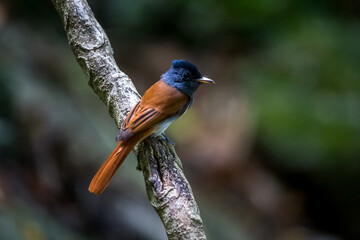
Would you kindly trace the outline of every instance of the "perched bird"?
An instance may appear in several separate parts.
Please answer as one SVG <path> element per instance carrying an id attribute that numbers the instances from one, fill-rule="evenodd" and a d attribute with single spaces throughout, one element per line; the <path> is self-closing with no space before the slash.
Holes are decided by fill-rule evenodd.
<path id="1" fill-rule="evenodd" d="M 137 143 L 151 135 L 158 136 L 162 134 L 171 124 L 174 121 L 187 111 L 193 101 L 193 94 L 201 83 L 215 83 L 214 81 L 202 75 L 194 64 L 183 60 L 174 60 L 169 70 L 161 76 L 161 80 L 152 85 L 145 93 L 141 100 L 133 108 L 125 120 L 116 138 L 119 142 L 117 146 L 106 160 L 93 178 L 89 186 L 89 191 L 95 194 L 99 194 L 104 191 L 113 175 Z"/>

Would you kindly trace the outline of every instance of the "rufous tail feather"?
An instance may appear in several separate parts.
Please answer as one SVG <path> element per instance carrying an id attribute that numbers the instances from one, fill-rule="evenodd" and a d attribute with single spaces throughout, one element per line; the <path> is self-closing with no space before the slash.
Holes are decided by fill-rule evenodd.
<path id="1" fill-rule="evenodd" d="M 89 186 L 88 190 L 95 194 L 100 194 L 104 191 L 112 177 L 123 162 L 126 158 L 135 145 L 136 145 L 137 141 L 131 141 L 130 139 L 126 141 L 120 141 L 116 147 L 94 176 Z"/>

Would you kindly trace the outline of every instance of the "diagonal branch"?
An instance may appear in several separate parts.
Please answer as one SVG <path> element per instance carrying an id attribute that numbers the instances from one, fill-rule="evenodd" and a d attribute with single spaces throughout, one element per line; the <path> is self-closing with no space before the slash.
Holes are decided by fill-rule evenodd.
<path id="1" fill-rule="evenodd" d="M 93 90 L 107 106 L 111 116 L 119 127 L 131 109 L 139 101 L 140 96 L 129 77 L 117 67 L 109 40 L 102 28 L 95 18 L 86 0 L 51 0 L 63 21 L 68 40 L 78 62 L 84 71 Z M 135 152 L 139 161 L 139 167 L 143 173 L 149 200 L 163 222 L 169 239 L 206 239 L 199 210 L 194 198 L 190 185 L 184 175 L 181 162 L 177 155 L 173 146 L 166 142 L 151 138 L 148 138 L 139 144 Z"/>

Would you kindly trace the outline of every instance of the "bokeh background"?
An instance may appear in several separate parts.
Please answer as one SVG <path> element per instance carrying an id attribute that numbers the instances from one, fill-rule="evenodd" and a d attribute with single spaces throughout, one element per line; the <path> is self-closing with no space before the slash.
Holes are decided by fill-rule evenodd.
<path id="1" fill-rule="evenodd" d="M 209 239 L 216 240 L 273 240 L 321 240 L 360 239 L 360 2 L 351 0 L 264 0 L 215 0 L 201 1 L 187 0 L 159 1 L 104 0 L 90 2 L 93 11 L 110 38 L 119 67 L 130 76 L 141 94 L 168 69 L 173 59 L 186 59 L 195 63 L 203 73 L 216 81 L 216 85 L 200 87 L 191 110 L 168 129 L 168 136 L 173 140 L 199 205 Z M 0 4 L 0 239 L 80 239 L 166 240 L 163 226 L 147 200 L 142 174 L 135 170 L 137 161 L 134 155 L 130 156 L 115 176 L 108 189 L 99 197 L 88 194 L 87 187 L 96 170 L 114 148 L 117 129 L 105 106 L 91 90 L 67 43 L 62 24 L 50 1 L 2 0 Z"/>

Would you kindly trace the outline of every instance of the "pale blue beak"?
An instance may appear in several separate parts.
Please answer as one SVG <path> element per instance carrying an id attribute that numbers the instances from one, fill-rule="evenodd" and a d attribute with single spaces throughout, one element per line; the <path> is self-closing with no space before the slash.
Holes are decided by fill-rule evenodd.
<path id="1" fill-rule="evenodd" d="M 215 84 L 215 82 L 211 79 L 204 76 L 200 77 L 202 78 L 196 79 L 196 81 L 207 84 L 210 83 Z"/>

